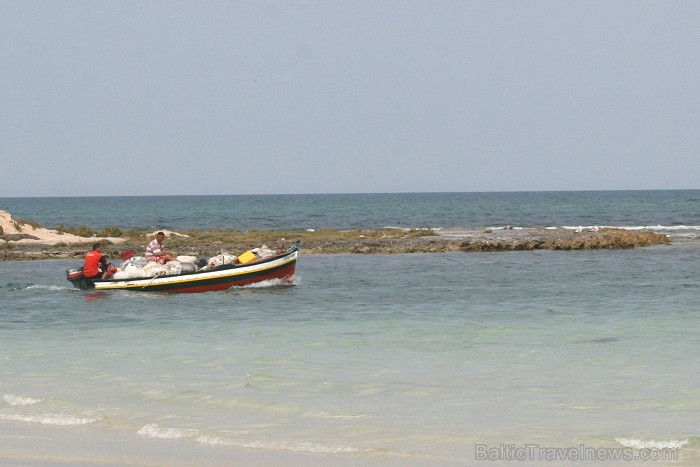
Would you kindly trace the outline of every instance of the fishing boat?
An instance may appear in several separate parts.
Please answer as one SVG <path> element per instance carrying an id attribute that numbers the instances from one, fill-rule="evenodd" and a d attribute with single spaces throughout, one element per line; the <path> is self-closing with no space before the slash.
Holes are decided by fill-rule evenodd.
<path id="1" fill-rule="evenodd" d="M 195 293 L 225 290 L 232 287 L 238 287 L 273 280 L 277 280 L 287 283 L 291 283 L 295 274 L 296 263 L 299 253 L 299 245 L 295 244 L 286 251 L 264 258 L 258 258 L 244 264 L 236 263 L 218 265 L 214 267 L 208 267 L 192 272 L 175 275 L 157 275 L 152 277 L 129 279 L 94 279 L 89 282 L 82 276 L 82 268 L 70 269 L 66 271 L 68 280 L 80 289 L 93 289 L 102 291 L 117 290 L 128 290 L 144 292 Z"/>

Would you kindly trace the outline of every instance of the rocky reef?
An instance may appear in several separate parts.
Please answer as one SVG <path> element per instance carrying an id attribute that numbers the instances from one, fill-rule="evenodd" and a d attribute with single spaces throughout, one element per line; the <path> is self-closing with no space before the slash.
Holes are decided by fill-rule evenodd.
<path id="1" fill-rule="evenodd" d="M 462 242 L 459 249 L 466 252 L 482 251 L 549 250 L 576 250 L 617 249 L 641 247 L 669 243 L 668 236 L 648 231 L 630 231 L 622 229 L 607 228 L 594 231 L 583 231 L 579 232 L 569 229 L 524 229 L 521 234 L 515 234 L 487 235 L 481 238 L 471 238 Z"/>
<path id="2" fill-rule="evenodd" d="M 326 231 L 322 236 L 306 233 L 301 238 L 302 254 L 378 254 L 468 252 L 493 252 L 535 250 L 583 250 L 636 248 L 669 243 L 667 235 L 642 230 L 634 231 L 612 228 L 581 231 L 562 228 L 519 228 L 515 229 L 448 229 L 435 231 L 428 235 L 409 235 L 397 228 L 393 233 L 366 231 L 356 233 Z M 261 231 L 256 233 L 263 240 L 243 239 L 233 235 L 229 237 L 223 236 L 217 239 L 199 239 L 195 236 L 180 238 L 171 237 L 167 245 L 178 254 L 201 256 L 210 256 L 223 252 L 238 254 L 265 243 L 272 249 L 284 249 L 297 239 L 289 236 L 282 238 Z M 82 258 L 89 249 L 93 239 L 81 238 L 82 242 L 75 244 L 44 242 L 40 239 L 13 241 L 14 237 L 6 235 L 4 241 L 0 241 L 0 260 L 27 260 L 73 258 Z M 123 243 L 115 244 L 101 239 L 105 244 L 104 251 L 110 258 L 118 258 L 121 252 L 129 250 L 144 251 L 147 242 L 142 239 L 122 239 Z M 41 232 L 34 230 L 33 237 L 39 237 Z"/>

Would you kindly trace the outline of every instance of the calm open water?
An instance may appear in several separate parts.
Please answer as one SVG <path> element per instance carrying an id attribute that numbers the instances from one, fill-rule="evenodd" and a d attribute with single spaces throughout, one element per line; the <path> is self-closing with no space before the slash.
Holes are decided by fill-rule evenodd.
<path id="1" fill-rule="evenodd" d="M 176 443 L 194 443 L 217 449 L 248 448 L 284 452 L 320 452 L 364 462 L 398 461 L 413 464 L 477 464 L 475 446 L 630 447 L 636 455 L 645 449 L 674 449 L 680 461 L 660 464 L 696 465 L 700 460 L 700 371 L 700 288 L 698 284 L 700 245 L 694 236 L 700 191 L 541 194 L 493 194 L 488 215 L 471 204 L 479 194 L 391 195 L 307 195 L 319 201 L 298 210 L 308 222 L 297 226 L 262 203 L 257 210 L 271 221 L 260 228 L 290 228 L 354 227 L 360 218 L 369 226 L 594 225 L 655 226 L 680 236 L 672 245 L 628 250 L 563 252 L 559 251 L 375 255 L 300 255 L 295 286 L 267 286 L 193 295 L 140 294 L 131 292 L 87 293 L 71 289 L 63 274 L 75 261 L 0 262 L 0 424 L 48 424 L 60 429 L 114 430 Z M 126 219 L 119 213 L 100 222 L 74 212 L 76 198 L 40 198 L 20 213 L 0 199 L 0 210 L 47 225 L 146 226 L 144 214 Z M 198 223 L 184 214 L 223 211 L 231 224 L 243 227 L 252 220 L 208 205 L 209 197 L 186 197 L 177 214 L 147 225 L 182 229 Z M 386 210 L 400 197 L 420 199 Z M 241 203 L 239 197 L 223 197 L 221 206 Z M 92 205 L 108 201 L 79 198 L 78 204 Z M 143 210 L 132 198 L 132 213 Z"/>
<path id="2" fill-rule="evenodd" d="M 700 229 L 700 190 L 667 190 L 663 191 L 612 191 L 566 192 L 338 194 L 219 196 L 110 197 L 0 198 L 0 209 L 10 212 L 14 218 L 34 220 L 49 228 L 85 225 L 94 228 L 113 226 L 124 228 L 161 228 L 171 230 L 229 228 L 242 230 L 257 229 L 289 230 L 303 228 L 331 228 L 342 229 L 399 227 L 403 228 L 488 227 L 509 225 L 525 227 L 548 226 L 573 226 L 666 227 L 674 230 L 687 227 L 694 231 Z"/>

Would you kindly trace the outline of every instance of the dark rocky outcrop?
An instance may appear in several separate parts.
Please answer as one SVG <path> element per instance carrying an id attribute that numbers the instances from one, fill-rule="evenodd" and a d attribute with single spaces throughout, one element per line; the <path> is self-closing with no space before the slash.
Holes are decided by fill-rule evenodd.
<path id="1" fill-rule="evenodd" d="M 415 237 L 402 235 L 398 230 L 396 236 L 380 238 L 362 235 L 355 238 L 305 238 L 302 242 L 302 254 L 373 254 L 467 252 L 487 252 L 537 250 L 583 250 L 631 248 L 670 243 L 667 236 L 648 231 L 629 231 L 621 229 L 602 229 L 598 231 L 577 232 L 566 229 L 527 228 L 523 229 L 480 230 L 476 229 L 454 230 L 433 235 Z M 0 260 L 80 258 L 90 249 L 88 245 L 45 245 L 34 243 L 13 243 L 0 244 Z M 260 245 L 230 241 L 201 241 L 194 239 L 182 239 L 172 247 L 177 254 L 197 256 L 209 256 L 223 252 L 238 254 Z M 118 258 L 120 253 L 128 250 L 141 251 L 145 250 L 145 243 L 127 242 L 123 244 L 106 246 L 104 250 L 110 258 Z M 288 247 L 292 241 L 268 243 L 269 248 L 280 249 Z"/>

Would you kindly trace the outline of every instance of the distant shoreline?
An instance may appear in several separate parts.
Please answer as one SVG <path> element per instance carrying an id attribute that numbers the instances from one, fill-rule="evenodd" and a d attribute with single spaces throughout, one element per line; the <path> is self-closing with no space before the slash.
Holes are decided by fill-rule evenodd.
<path id="1" fill-rule="evenodd" d="M 303 254 L 392 254 L 417 253 L 527 251 L 536 250 L 584 250 L 632 248 L 671 243 L 666 235 L 647 231 L 630 231 L 622 229 L 608 228 L 592 231 L 579 231 L 561 228 L 521 228 L 517 229 L 474 229 L 446 230 L 419 236 L 403 235 L 400 230 L 391 236 L 379 231 L 365 231 L 354 233 L 335 231 L 324 231 L 315 236 L 313 232 L 299 231 L 300 238 L 274 238 L 275 232 L 264 231 L 250 232 L 241 238 L 231 237 L 198 239 L 191 237 L 169 237 L 165 244 L 177 254 L 199 256 L 211 256 L 224 252 L 236 255 L 265 243 L 269 248 L 280 249 L 288 247 L 294 240 L 300 240 Z M 83 243 L 73 244 L 46 244 L 39 241 L 30 243 L 7 241 L 0 243 L 0 261 L 59 259 L 82 258 L 98 238 L 85 238 Z M 143 239 L 125 239 L 118 244 L 106 244 L 104 251 L 110 258 L 118 258 L 121 252 L 132 250 L 138 253 L 144 250 L 147 242 Z M 255 237 L 261 238 L 260 243 L 255 244 Z"/>

